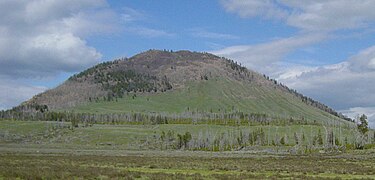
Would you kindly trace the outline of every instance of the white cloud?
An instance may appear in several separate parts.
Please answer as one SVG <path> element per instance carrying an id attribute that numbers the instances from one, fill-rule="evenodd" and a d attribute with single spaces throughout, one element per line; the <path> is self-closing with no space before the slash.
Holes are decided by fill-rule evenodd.
<path id="1" fill-rule="evenodd" d="M 142 24 L 149 21 L 150 16 L 148 15 L 144 12 L 140 10 L 133 9 L 128 7 L 124 7 L 122 12 L 121 15 L 122 22 L 126 23 L 127 24 L 127 28 L 125 28 L 125 31 L 140 36 L 148 38 L 170 37 L 172 37 L 176 35 L 173 33 L 168 32 L 164 30 L 160 29 L 151 28 L 144 25 Z"/>
<path id="2" fill-rule="evenodd" d="M 265 73 L 269 72 L 265 69 L 275 65 L 275 63 L 279 62 L 284 56 L 291 52 L 300 47 L 306 46 L 320 41 L 325 38 L 325 35 L 319 34 L 307 34 L 294 37 L 287 38 L 275 40 L 274 41 L 261 44 L 251 45 L 233 46 L 211 52 L 214 54 L 231 58 L 236 60 L 240 62 L 247 67 L 261 71 Z"/>
<path id="3" fill-rule="evenodd" d="M 371 0 L 364 0 L 360 1 L 354 0 L 349 0 L 341 1 L 343 0 L 319 1 L 308 1 L 310 2 L 291 0 L 282 0 L 283 4 L 289 7 L 293 8 L 294 12 L 290 14 L 290 15 L 287 21 L 289 25 L 309 30 L 326 30 L 353 29 L 366 27 L 370 22 L 375 20 L 375 13 L 373 10 L 375 7 L 375 1 Z"/>
<path id="4" fill-rule="evenodd" d="M 30 85 L 32 81 L 44 79 L 53 79 L 62 73 L 79 71 L 92 65 L 100 61 L 102 55 L 94 48 L 87 45 L 85 38 L 92 35 L 117 32 L 119 29 L 118 23 L 120 19 L 118 15 L 109 8 L 106 0 L 66 0 L 62 1 L 58 0 L 2 0 L 0 3 L 0 89 L 0 106 L 2 109 L 14 106 L 45 90 L 46 87 Z"/>
<path id="5" fill-rule="evenodd" d="M 286 84 L 292 88 L 297 89 L 302 93 L 321 101 L 329 105 L 338 109 L 349 109 L 353 107 L 375 107 L 375 82 L 375 69 L 370 68 L 374 58 L 375 58 L 375 45 L 361 51 L 356 55 L 343 62 L 336 64 L 317 67 L 304 68 L 297 68 L 293 69 L 285 68 L 285 70 L 279 74 L 275 76 L 278 80 Z M 292 72 L 298 72 L 291 76 L 289 75 L 294 73 Z"/>
<path id="6" fill-rule="evenodd" d="M 121 19 L 118 14 L 111 10 L 107 9 L 97 11 L 83 11 L 73 15 L 68 18 L 64 18 L 61 22 L 57 22 L 53 27 L 51 25 L 52 31 L 59 31 L 59 29 L 55 29 L 56 27 L 60 28 L 60 32 L 62 27 L 66 28 L 61 30 L 64 32 L 72 32 L 73 34 L 83 38 L 88 36 L 95 35 L 100 35 L 104 33 L 118 33 L 121 29 L 120 25 L 121 23 Z"/>
<path id="7" fill-rule="evenodd" d="M 0 42 L 3 46 L 0 45 L 1 58 L 0 65 L 1 74 L 11 76 L 14 78 L 21 77 L 54 75 L 58 72 L 73 72 L 89 66 L 97 62 L 101 58 L 101 54 L 99 53 L 93 48 L 86 45 L 85 41 L 69 33 L 56 33 L 54 34 L 41 34 L 31 37 L 25 37 L 19 38 L 13 37 Z"/>
<path id="8" fill-rule="evenodd" d="M 270 74 L 272 77 L 276 77 L 275 76 L 280 80 L 291 79 L 295 79 L 302 75 L 302 74 L 317 70 L 319 68 L 317 67 L 312 67 L 296 64 L 283 64 L 281 65 L 280 65 L 276 68 L 274 68 L 274 72 Z"/>
<path id="9" fill-rule="evenodd" d="M 128 26 L 127 31 L 144 37 L 150 38 L 163 37 L 171 37 L 175 36 L 175 34 L 167 32 L 163 30 L 161 30 L 150 28 L 138 26 L 139 27 L 129 27 Z"/>
<path id="10" fill-rule="evenodd" d="M 375 128 L 375 107 L 356 107 L 345 110 L 342 110 L 341 112 L 354 119 L 364 114 L 368 117 L 369 127 L 374 128 Z"/>
<path id="11" fill-rule="evenodd" d="M 195 37 L 203 38 L 216 39 L 227 39 L 231 40 L 235 39 L 239 39 L 239 37 L 231 34 L 219 33 L 207 31 L 206 29 L 202 28 L 193 28 L 189 30 L 191 35 Z"/>
<path id="12" fill-rule="evenodd" d="M 373 46 L 361 51 L 358 55 L 355 56 L 350 59 L 350 63 L 353 65 L 350 68 L 354 71 L 358 72 L 362 72 L 375 71 L 375 46 Z"/>
<path id="13" fill-rule="evenodd" d="M 288 14 L 289 13 L 285 10 L 279 7 L 278 6 L 277 2 L 273 0 L 221 0 L 223 6 L 224 6 L 227 11 L 239 14 L 242 17 L 252 17 L 261 16 L 267 18 L 272 18 L 281 19 L 285 18 Z"/>
<path id="14" fill-rule="evenodd" d="M 49 76 L 53 76 L 61 72 L 76 72 L 96 63 L 101 59 L 101 54 L 91 47 L 86 44 L 84 37 L 96 33 L 100 33 L 113 31 L 115 27 L 112 22 L 113 12 L 107 9 L 106 1 L 102 0 L 69 0 L 65 1 L 51 0 L 43 0 L 21 1 L 6 0 L 0 2 L 0 75 L 10 76 L 15 79 L 19 77 Z"/>
<path id="15" fill-rule="evenodd" d="M 123 14 L 122 12 L 121 17 L 123 21 L 129 23 L 127 22 L 132 22 L 145 19 L 146 17 L 145 13 L 142 12 L 138 10 L 133 9 L 128 7 L 124 7 L 123 10 Z"/>
<path id="16" fill-rule="evenodd" d="M 27 24 L 31 25 L 44 24 L 51 21 L 61 19 L 70 16 L 83 9 L 89 9 L 108 6 L 107 5 L 105 0 L 67 0 L 63 1 L 55 0 L 2 0 L 0 3 L 0 22 L 8 24 L 16 24 L 23 25 Z"/>
<path id="17" fill-rule="evenodd" d="M 80 11 L 83 9 L 92 8 L 96 8 L 106 6 L 106 0 L 67 0 L 63 1 L 55 0 L 32 0 L 30 1 L 21 1 L 24 3 L 19 4 L 21 10 L 24 14 L 23 20 L 27 22 L 36 23 L 44 23 L 53 20 L 55 20 L 67 17 Z M 2 6 L 5 8 L 7 6 Z"/>
<path id="18" fill-rule="evenodd" d="M 305 1 L 297 0 L 222 0 L 222 4 L 225 9 L 230 12 L 235 13 L 242 17 L 248 17 L 250 18 L 258 16 L 268 18 L 277 19 L 281 19 L 289 25 L 308 31 L 332 31 L 342 29 L 350 29 L 363 28 L 369 25 L 373 21 L 375 20 L 375 11 L 372 10 L 375 8 L 375 1 L 371 0 L 363 0 L 359 1 L 355 0 L 328 0 Z"/>

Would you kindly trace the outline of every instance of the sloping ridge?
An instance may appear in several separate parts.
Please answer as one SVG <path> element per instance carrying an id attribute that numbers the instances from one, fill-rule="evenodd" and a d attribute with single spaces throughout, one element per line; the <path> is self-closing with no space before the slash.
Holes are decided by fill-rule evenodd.
<path id="1" fill-rule="evenodd" d="M 71 77 L 58 87 L 37 95 L 17 108 L 27 110 L 46 105 L 49 110 L 59 110 L 76 108 L 83 111 L 100 110 L 112 112 L 111 106 L 116 112 L 139 111 L 156 111 L 179 112 L 189 109 L 212 111 L 235 109 L 245 112 L 255 112 L 271 114 L 277 116 L 301 116 L 323 118 L 344 117 L 327 106 L 303 95 L 265 76 L 245 68 L 231 60 L 206 53 L 183 51 L 172 52 L 168 51 L 150 50 L 129 58 L 125 58 L 99 64 Z M 165 106 L 165 108 L 155 108 L 160 106 Z"/>

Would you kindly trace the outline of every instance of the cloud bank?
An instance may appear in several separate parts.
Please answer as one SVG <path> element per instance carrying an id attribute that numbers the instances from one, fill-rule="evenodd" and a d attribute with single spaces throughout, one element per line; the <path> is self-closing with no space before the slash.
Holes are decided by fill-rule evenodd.
<path id="1" fill-rule="evenodd" d="M 102 0 L 33 0 L 29 1 L 21 0 L 4 0 L 0 2 L 0 86 L 2 90 L 0 93 L 0 108 L 3 109 L 17 105 L 30 97 L 47 89 L 46 87 L 36 86 L 29 83 L 21 83 L 21 81 L 31 81 L 44 78 L 49 79 L 54 77 L 63 72 L 76 72 L 95 64 L 101 60 L 102 55 L 93 47 L 87 45 L 85 38 L 94 35 L 102 33 L 111 33 L 118 30 L 116 23 L 115 13 L 109 9 L 106 1 Z"/>
<path id="2" fill-rule="evenodd" d="M 110 31 L 113 26 L 106 21 L 111 18 L 112 14 L 105 10 L 106 2 L 101 0 L 83 0 L 77 1 L 73 0 L 61 1 L 48 0 L 50 1 L 35 0 L 31 1 L 20 1 L 6 0 L 0 2 L 0 75 L 6 76 L 17 77 L 43 76 L 54 75 L 60 72 L 75 72 L 81 70 L 85 67 L 95 64 L 100 60 L 102 55 L 92 47 L 88 46 L 83 37 L 92 33 L 98 33 Z M 100 12 L 94 14 L 89 11 L 94 9 Z"/>

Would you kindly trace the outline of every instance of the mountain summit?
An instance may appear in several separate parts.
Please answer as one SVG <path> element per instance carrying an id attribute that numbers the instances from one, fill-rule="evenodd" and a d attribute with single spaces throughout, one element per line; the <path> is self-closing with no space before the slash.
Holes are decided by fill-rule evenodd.
<path id="1" fill-rule="evenodd" d="M 268 77 L 246 68 L 234 61 L 207 53 L 184 51 L 174 52 L 170 51 L 150 50 L 128 58 L 124 58 L 99 64 L 71 77 L 61 85 L 38 95 L 23 103 L 20 107 L 28 109 L 42 106 L 49 110 L 74 110 L 80 112 L 107 113 L 132 112 L 149 112 L 180 113 L 188 111 L 217 112 L 241 111 L 247 113 L 259 113 L 286 118 L 308 119 L 312 121 L 338 119 L 344 118 L 340 114 L 323 104 L 306 97 Z"/>

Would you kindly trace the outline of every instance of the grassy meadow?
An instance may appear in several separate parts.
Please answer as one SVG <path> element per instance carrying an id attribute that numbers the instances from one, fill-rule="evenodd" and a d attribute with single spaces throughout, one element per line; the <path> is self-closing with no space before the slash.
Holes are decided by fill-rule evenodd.
<path id="1" fill-rule="evenodd" d="M 375 161 L 374 152 L 366 155 L 366 159 L 359 155 L 313 156 L 281 156 L 243 155 L 240 157 L 222 157 L 209 154 L 199 153 L 192 156 L 174 152 L 169 155 L 151 154 L 113 156 L 115 155 L 87 155 L 65 154 L 30 154 L 26 153 L 22 154 L 16 153 L 0 154 L 0 179 L 11 179 L 15 178 L 26 179 L 117 179 L 231 179 L 291 179 L 371 179 L 375 178 Z"/>
<path id="2" fill-rule="evenodd" d="M 73 129 L 70 122 L 42 121 L 27 121 L 1 120 L 0 125 L 0 179 L 124 179 L 262 179 L 266 178 L 275 179 L 283 178 L 312 179 L 375 179 L 375 149 L 367 146 L 366 150 L 340 149 L 333 152 L 326 151 L 323 145 L 318 144 L 311 148 L 312 139 L 321 131 L 323 143 L 327 143 L 325 129 L 320 125 L 256 126 L 234 125 L 194 124 L 135 124 L 94 124 L 88 127 L 81 124 Z M 233 145 L 233 149 L 221 149 L 215 148 L 197 149 L 184 147 L 176 149 L 179 134 L 185 135 L 188 131 L 192 137 L 190 142 L 200 142 L 202 138 L 206 144 L 206 139 L 222 138 L 227 140 L 229 145 Z M 266 140 L 262 143 L 249 144 L 241 147 L 237 144 L 239 135 L 254 132 L 260 132 L 261 128 Z M 352 142 L 355 132 L 349 129 L 337 127 L 332 130 L 340 142 Z M 172 131 L 172 141 L 163 140 L 162 135 Z M 285 144 L 273 144 L 271 140 L 276 140 L 284 137 Z M 296 134 L 301 138 L 297 144 L 295 140 Z M 209 147 L 216 145 L 209 143 Z"/>

